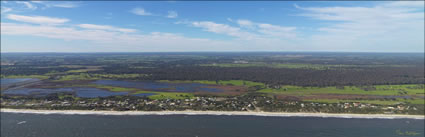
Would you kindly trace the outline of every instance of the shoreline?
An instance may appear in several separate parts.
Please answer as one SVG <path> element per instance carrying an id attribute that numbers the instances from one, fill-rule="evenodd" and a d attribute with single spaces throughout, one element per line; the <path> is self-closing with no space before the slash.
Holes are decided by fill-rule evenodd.
<path id="1" fill-rule="evenodd" d="M 36 114 L 42 114 L 46 115 L 51 114 L 76 115 L 113 115 L 117 116 L 122 115 L 203 115 L 226 116 L 256 116 L 279 117 L 307 117 L 330 118 L 349 118 L 372 119 L 425 119 L 425 115 L 411 115 L 389 114 L 351 114 L 345 113 L 347 114 L 325 113 L 314 113 L 282 112 L 256 112 L 234 111 L 192 111 L 188 110 L 184 111 L 110 111 L 104 110 L 100 111 L 90 110 L 45 110 L 23 109 L 9 109 L 1 108 L 0 112 L 5 113 L 13 113 Z"/>

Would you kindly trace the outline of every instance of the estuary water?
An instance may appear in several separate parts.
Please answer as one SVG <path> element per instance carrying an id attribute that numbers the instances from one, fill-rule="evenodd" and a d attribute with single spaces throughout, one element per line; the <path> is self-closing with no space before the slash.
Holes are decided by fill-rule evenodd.
<path id="1" fill-rule="evenodd" d="M 141 90 L 171 92 L 222 92 L 223 90 L 206 84 L 192 83 L 171 83 L 151 81 L 130 81 L 108 80 L 98 80 L 92 83 L 93 84 L 121 87 L 132 88 L 138 88 Z M 113 92 L 102 89 L 81 87 L 74 87 L 52 88 L 30 88 L 20 87 L 18 88 L 8 89 L 1 92 L 8 95 L 22 95 L 43 96 L 54 93 L 68 92 L 69 93 L 75 93 L 77 97 L 84 97 L 88 98 L 99 97 L 103 97 L 121 95 L 128 95 L 130 92 Z M 7 86 L 15 84 L 22 84 L 23 82 L 30 81 L 38 80 L 39 79 L 23 78 L 15 78 L 13 79 L 1 79 L 1 86 Z M 151 96 L 156 94 L 154 93 L 143 93 L 139 94 L 129 94 L 135 96 Z"/>
<path id="2" fill-rule="evenodd" d="M 37 80 L 39 79 L 27 78 L 2 78 L 0 81 L 0 85 L 3 86 L 8 86 L 13 84 L 22 83 L 20 82 L 32 81 Z"/>
<path id="3" fill-rule="evenodd" d="M 210 92 L 222 92 L 223 90 L 217 88 L 207 87 L 210 86 L 206 84 L 194 83 L 171 83 L 163 82 L 149 81 L 151 82 L 145 81 L 129 81 L 109 80 L 99 80 L 94 82 L 94 84 L 112 86 L 116 86 L 130 88 L 138 88 L 148 90 L 156 91 L 175 92 L 195 92 L 199 91 Z"/>
<path id="4" fill-rule="evenodd" d="M 3 91 L 3 94 L 14 95 L 26 95 L 41 96 L 45 96 L 49 94 L 55 93 L 66 92 L 71 93 L 75 93 L 77 98 L 78 97 L 92 98 L 99 97 L 103 97 L 119 95 L 127 95 L 127 92 L 113 92 L 95 88 L 82 88 L 75 87 L 71 88 L 58 88 L 50 89 L 30 88 L 24 88 L 9 90 Z"/>
<path id="5" fill-rule="evenodd" d="M 46 115 L 38 114 L 24 114 L 1 112 L 1 136 L 10 137 L 111 137 L 214 137 L 300 137 L 399 137 L 424 136 L 424 120 L 406 119 L 363 119 L 300 117 L 275 117 L 253 116 L 225 116 L 203 115 L 127 115 L 120 116 L 104 115 L 73 115 L 51 114 Z M 407 135 L 406 132 L 415 134 Z"/>

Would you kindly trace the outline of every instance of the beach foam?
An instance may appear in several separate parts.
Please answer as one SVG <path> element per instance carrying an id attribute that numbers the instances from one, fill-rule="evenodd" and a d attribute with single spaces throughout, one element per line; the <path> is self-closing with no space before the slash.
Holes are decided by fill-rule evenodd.
<path id="1" fill-rule="evenodd" d="M 310 117 L 333 118 L 352 118 L 373 119 L 425 119 L 425 115 L 400 115 L 378 114 L 343 114 L 321 113 L 300 113 L 278 112 L 253 112 L 231 111 L 105 111 L 83 110 L 42 110 L 20 109 L 1 109 L 1 112 L 8 113 L 16 113 L 39 114 L 52 114 L 75 115 L 214 115 L 221 116 L 219 115 L 230 116 L 262 116 L 285 117 Z"/>

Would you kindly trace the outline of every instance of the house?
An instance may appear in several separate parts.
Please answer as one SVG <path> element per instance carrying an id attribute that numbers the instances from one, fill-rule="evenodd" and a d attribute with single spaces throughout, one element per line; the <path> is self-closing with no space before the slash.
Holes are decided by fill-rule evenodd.
<path id="1" fill-rule="evenodd" d="M 404 106 L 400 105 L 398 105 L 397 108 L 399 110 L 404 110 L 406 108 Z"/>
<path id="2" fill-rule="evenodd" d="M 344 108 L 346 109 L 351 107 L 352 106 L 348 103 L 344 103 Z"/>
<path id="3" fill-rule="evenodd" d="M 357 102 L 356 102 L 352 104 L 354 105 L 352 106 L 357 107 L 361 105 L 361 103 Z"/>
<path id="4" fill-rule="evenodd" d="M 390 110 L 394 110 L 396 108 L 392 107 L 388 107 L 383 109 Z"/>

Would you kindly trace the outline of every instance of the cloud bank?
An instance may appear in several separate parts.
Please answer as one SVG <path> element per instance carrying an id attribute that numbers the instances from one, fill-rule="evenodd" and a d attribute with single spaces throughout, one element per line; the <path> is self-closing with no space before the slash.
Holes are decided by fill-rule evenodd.
<path id="1" fill-rule="evenodd" d="M 400 1 L 398 2 L 385 2 L 370 6 L 315 6 L 293 5 L 297 12 L 294 16 L 306 18 L 323 24 L 313 27 L 294 26 L 270 23 L 248 19 L 232 19 L 225 17 L 229 21 L 224 22 L 205 20 L 190 21 L 186 20 L 177 21 L 174 25 L 200 31 L 214 35 L 219 35 L 229 38 L 224 40 L 207 37 L 188 36 L 183 33 L 174 33 L 154 31 L 148 32 L 141 30 L 104 24 L 74 23 L 69 18 L 12 14 L 14 9 L 2 6 L 2 15 L 6 14 L 6 18 L 14 22 L 1 22 L 1 35 L 26 36 L 32 36 L 71 41 L 87 41 L 91 44 L 99 44 L 124 50 L 135 51 L 257 51 L 361 51 L 412 52 L 424 52 L 424 1 L 414 2 Z M 134 8 L 129 12 L 142 16 L 157 16 L 141 8 Z M 169 20 L 165 18 L 181 18 L 176 11 L 168 11 L 168 13 L 157 17 Z M 21 4 L 30 9 L 37 9 L 34 3 L 41 4 L 45 2 L 35 3 L 26 2 Z M 73 8 L 78 6 L 56 4 L 56 7 L 67 8 Z"/>

